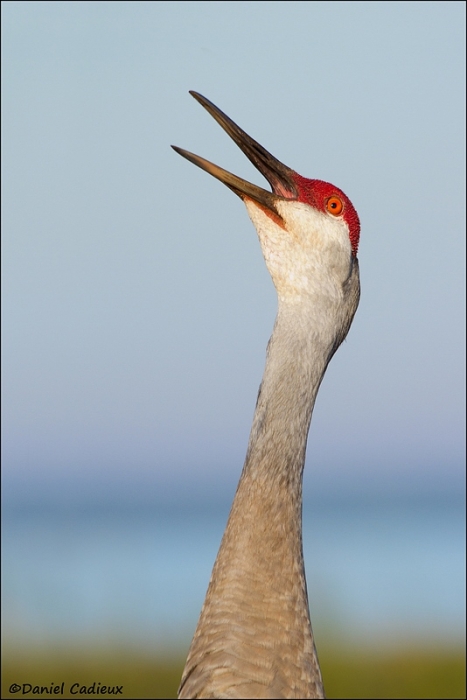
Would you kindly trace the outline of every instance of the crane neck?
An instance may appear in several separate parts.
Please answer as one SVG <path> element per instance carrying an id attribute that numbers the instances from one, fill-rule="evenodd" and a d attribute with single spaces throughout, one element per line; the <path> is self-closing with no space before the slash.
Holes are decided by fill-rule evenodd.
<path id="1" fill-rule="evenodd" d="M 224 687 L 218 674 L 228 673 L 229 678 L 235 678 L 236 697 L 262 697 L 267 687 L 273 694 L 269 697 L 292 697 L 281 693 L 288 683 L 291 665 L 297 670 L 295 697 L 324 697 L 322 683 L 309 614 L 302 546 L 301 508 L 302 504 L 302 477 L 307 436 L 315 398 L 330 355 L 329 342 L 311 333 L 305 310 L 280 305 L 273 332 L 268 345 L 266 366 L 258 396 L 246 459 L 189 655 L 179 697 L 193 697 L 198 688 L 212 692 L 211 697 L 220 697 Z"/>
<path id="2" fill-rule="evenodd" d="M 228 697 L 223 694 L 235 686 L 235 697 L 271 697 L 325 697 L 309 613 L 302 544 L 302 479 L 308 432 L 317 392 L 330 359 L 346 335 L 358 303 L 359 288 L 358 267 L 356 265 L 348 288 L 338 294 L 291 302 L 279 299 L 279 310 L 267 350 L 266 365 L 258 396 L 245 462 L 183 675 L 179 697 Z"/>

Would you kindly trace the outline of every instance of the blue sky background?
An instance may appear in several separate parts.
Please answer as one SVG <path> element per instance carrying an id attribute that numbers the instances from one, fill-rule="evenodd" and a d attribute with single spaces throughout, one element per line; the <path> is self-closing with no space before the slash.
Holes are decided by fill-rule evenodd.
<path id="1" fill-rule="evenodd" d="M 241 202 L 226 188 L 171 151 L 173 142 L 261 185 L 264 181 L 220 127 L 187 93 L 192 88 L 207 96 L 277 157 L 303 175 L 334 182 L 350 196 L 363 222 L 359 252 L 363 296 L 351 332 L 329 367 L 315 409 L 308 448 L 306 490 L 456 490 L 462 487 L 464 468 L 465 71 L 464 2 L 209 2 L 2 2 L 2 99 L 3 467 L 5 484 L 18 495 L 48 493 L 63 499 L 82 493 L 140 495 L 185 494 L 188 498 L 232 492 L 241 470 L 276 306 L 275 294 L 252 226 Z"/>

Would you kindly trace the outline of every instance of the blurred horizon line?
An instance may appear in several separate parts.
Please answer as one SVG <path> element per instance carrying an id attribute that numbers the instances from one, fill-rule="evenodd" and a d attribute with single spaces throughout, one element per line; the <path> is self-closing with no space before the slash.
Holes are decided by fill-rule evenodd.
<path id="1" fill-rule="evenodd" d="M 24 476 L 2 475 L 2 509 L 7 510 L 46 508 L 59 511 L 72 508 L 127 509 L 137 508 L 144 510 L 151 507 L 180 509 L 229 508 L 233 500 L 240 475 L 240 469 L 238 475 L 228 481 L 214 481 L 205 474 L 196 479 L 172 480 L 138 474 L 131 477 L 121 475 L 97 474 L 80 478 L 75 474 L 53 478 L 24 480 Z M 458 506 L 466 504 L 465 475 L 444 480 L 419 475 L 402 478 L 398 474 L 393 479 L 383 478 L 369 480 L 360 475 L 354 476 L 348 475 L 337 483 L 335 479 L 322 480 L 306 478 L 303 489 L 303 506 L 324 507 L 340 504 L 378 505 L 443 502 Z"/>

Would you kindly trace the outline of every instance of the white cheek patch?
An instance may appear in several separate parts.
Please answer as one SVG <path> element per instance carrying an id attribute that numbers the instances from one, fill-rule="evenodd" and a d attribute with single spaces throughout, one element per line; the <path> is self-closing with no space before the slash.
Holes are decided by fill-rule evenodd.
<path id="1" fill-rule="evenodd" d="M 301 202 L 282 200 L 278 200 L 277 205 L 278 211 L 286 223 L 287 228 L 299 234 L 303 246 L 309 249 L 319 249 L 323 250 L 329 247 L 335 248 L 335 246 L 347 251 L 351 251 L 351 246 L 348 226 L 343 218 L 333 216 L 317 210 L 310 206 Z"/>
<path id="2" fill-rule="evenodd" d="M 342 220 L 318 211 L 308 205 L 296 201 L 278 200 L 276 206 L 285 224 L 285 228 L 266 213 L 263 208 L 252 200 L 245 198 L 245 204 L 249 215 L 257 231 L 265 261 L 279 296 L 283 299 L 298 301 L 305 296 L 314 295 L 320 290 L 331 296 L 336 296 L 349 274 L 351 258 L 351 246 L 347 224 Z"/>

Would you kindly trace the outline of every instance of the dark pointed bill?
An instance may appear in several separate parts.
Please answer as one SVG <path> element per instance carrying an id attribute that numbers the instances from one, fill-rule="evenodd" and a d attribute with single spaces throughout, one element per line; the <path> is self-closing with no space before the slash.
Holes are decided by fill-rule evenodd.
<path id="1" fill-rule="evenodd" d="M 276 209 L 274 205 L 278 198 L 296 199 L 298 194 L 293 178 L 294 172 L 278 160 L 245 132 L 211 102 L 197 92 L 189 91 L 192 95 L 216 120 L 269 182 L 274 191 L 270 192 L 243 179 L 225 170 L 203 158 L 178 147 L 172 146 L 175 151 L 196 165 L 220 180 L 241 198 L 250 198 L 277 214 Z"/>

